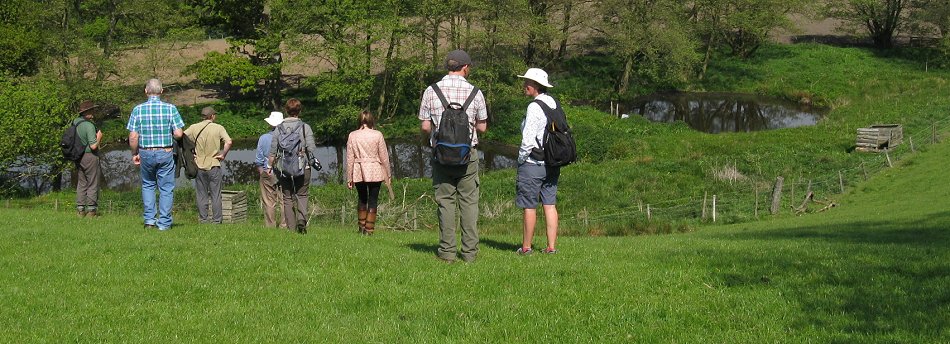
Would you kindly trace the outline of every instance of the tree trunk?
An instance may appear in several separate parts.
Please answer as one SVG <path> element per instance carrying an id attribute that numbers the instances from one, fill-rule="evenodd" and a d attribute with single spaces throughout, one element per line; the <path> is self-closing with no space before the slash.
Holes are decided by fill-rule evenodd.
<path id="1" fill-rule="evenodd" d="M 633 65 L 634 61 L 632 56 L 628 56 L 625 62 L 624 69 L 618 90 L 618 94 L 622 95 L 626 93 L 629 87 L 629 83 L 630 77 L 632 73 Z"/>
<path id="2" fill-rule="evenodd" d="M 431 42 L 430 40 L 431 48 L 432 60 L 433 70 L 439 70 L 439 60 L 438 47 L 439 31 L 440 21 L 433 19 L 432 24 L 432 35 L 430 36 Z"/>
<path id="3" fill-rule="evenodd" d="M 562 36 L 558 47 L 557 56 L 557 61 L 563 61 L 564 56 L 566 53 L 567 43 L 570 35 L 569 31 L 571 26 L 572 2 L 568 1 L 565 5 L 564 9 L 563 18 L 563 23 L 561 29 L 561 34 Z"/>
<path id="4" fill-rule="evenodd" d="M 381 117 L 385 108 L 391 73 L 391 63 L 397 39 L 396 29 L 393 29 L 389 40 L 389 46 L 387 47 L 387 51 L 384 62 L 382 86 L 379 92 L 378 103 L 376 111 L 376 116 Z"/>
<path id="5" fill-rule="evenodd" d="M 115 31 L 119 18 L 115 11 L 114 7 L 110 18 L 109 29 L 103 42 L 103 58 L 106 60 L 110 59 L 113 53 L 112 45 L 115 33 Z M 105 71 L 104 69 L 106 64 L 100 63 L 97 67 L 96 81 L 101 82 L 105 76 Z M 118 6 L 114 2 L 112 6 Z"/>

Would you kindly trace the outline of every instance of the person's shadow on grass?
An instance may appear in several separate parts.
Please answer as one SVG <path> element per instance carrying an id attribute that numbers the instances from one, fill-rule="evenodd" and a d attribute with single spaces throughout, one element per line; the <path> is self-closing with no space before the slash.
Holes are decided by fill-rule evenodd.
<path id="1" fill-rule="evenodd" d="M 484 239 L 484 238 L 479 241 L 486 246 L 493 249 L 504 251 L 514 251 L 521 247 L 519 243 L 502 242 L 490 239 Z"/>

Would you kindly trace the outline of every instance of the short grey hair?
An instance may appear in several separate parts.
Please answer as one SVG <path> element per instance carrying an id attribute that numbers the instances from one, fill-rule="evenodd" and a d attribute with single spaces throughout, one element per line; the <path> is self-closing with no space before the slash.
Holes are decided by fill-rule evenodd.
<path id="1" fill-rule="evenodd" d="M 160 95 L 163 89 L 161 81 L 157 78 L 153 78 L 148 80 L 145 87 L 146 94 L 151 95 Z"/>

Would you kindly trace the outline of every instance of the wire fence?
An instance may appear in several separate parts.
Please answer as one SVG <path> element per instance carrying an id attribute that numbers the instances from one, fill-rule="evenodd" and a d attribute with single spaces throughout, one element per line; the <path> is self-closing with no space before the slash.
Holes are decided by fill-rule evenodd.
<path id="1" fill-rule="evenodd" d="M 734 183 L 730 188 L 707 193 L 701 197 L 685 197 L 648 203 L 636 199 L 627 207 L 610 211 L 599 211 L 582 208 L 571 214 L 562 212 L 560 218 L 562 226 L 575 233 L 596 232 L 598 228 L 620 227 L 635 227 L 640 224 L 675 223 L 679 222 L 724 223 L 747 221 L 771 215 L 775 181 L 757 180 Z M 917 151 L 940 141 L 940 134 L 950 131 L 950 117 L 932 121 L 930 126 L 904 132 L 904 143 L 892 149 L 877 153 L 864 153 L 857 164 L 824 175 L 794 176 L 785 178 L 781 190 L 779 213 L 799 214 L 827 210 L 837 205 L 834 199 L 855 185 L 886 169 L 890 168 Z M 397 186 L 396 197 L 390 200 L 381 195 L 378 228 L 407 231 L 437 227 L 434 200 L 427 191 L 419 195 L 412 195 L 403 183 L 401 189 Z M 351 225 L 356 220 L 355 201 L 350 198 L 317 199 L 311 196 L 308 218 L 318 222 L 337 222 Z M 38 197 L 27 200 L 5 199 L 3 207 L 41 208 L 75 212 L 75 203 L 69 200 Z M 520 213 L 509 211 L 515 207 L 511 201 L 489 203 L 480 203 L 480 221 L 508 221 L 520 218 Z M 102 212 L 120 214 L 141 214 L 142 204 L 140 199 L 103 197 L 98 205 Z M 248 195 L 247 219 L 260 222 L 264 215 L 256 186 L 247 186 L 245 190 Z M 194 194 L 177 195 L 172 212 L 188 215 L 197 213 Z"/>

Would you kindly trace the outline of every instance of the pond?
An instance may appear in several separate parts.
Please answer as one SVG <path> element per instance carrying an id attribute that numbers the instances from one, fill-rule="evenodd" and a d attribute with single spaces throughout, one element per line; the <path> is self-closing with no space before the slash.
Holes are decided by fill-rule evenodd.
<path id="1" fill-rule="evenodd" d="M 747 94 L 672 92 L 670 93 L 658 93 L 640 97 L 629 103 L 620 106 L 620 113 L 638 115 L 655 122 L 669 122 L 682 121 L 696 130 L 708 133 L 733 132 L 743 132 L 797 127 L 814 125 L 828 110 L 781 99 Z"/>
<path id="2" fill-rule="evenodd" d="M 139 188 L 141 184 L 139 168 L 131 163 L 131 152 L 127 145 L 119 143 L 103 149 L 101 163 L 103 174 L 103 188 L 120 191 L 127 191 Z M 431 155 L 431 149 L 428 145 L 409 141 L 387 141 L 394 178 L 412 178 L 431 177 L 431 170 L 429 162 Z M 256 154 L 256 140 L 237 140 L 222 165 L 224 176 L 224 185 L 241 184 L 257 184 L 258 174 L 254 162 Z M 316 156 L 322 162 L 323 170 L 312 175 L 312 183 L 318 185 L 330 183 L 343 183 L 346 153 L 345 144 L 339 145 L 318 145 Z M 482 155 L 482 167 L 487 170 L 492 170 L 517 167 L 517 147 L 481 143 L 479 151 Z M 182 175 L 176 179 L 176 187 L 192 187 L 193 183 Z"/>

